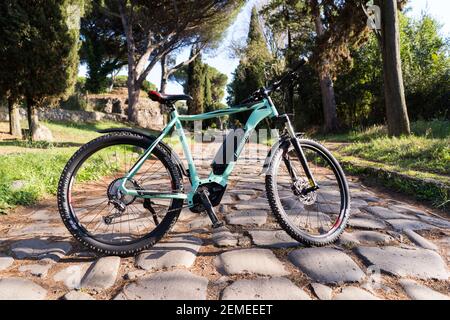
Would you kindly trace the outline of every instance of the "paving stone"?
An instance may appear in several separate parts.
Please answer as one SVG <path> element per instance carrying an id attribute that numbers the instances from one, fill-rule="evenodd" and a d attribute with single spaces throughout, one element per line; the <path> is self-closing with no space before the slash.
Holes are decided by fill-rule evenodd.
<path id="1" fill-rule="evenodd" d="M 64 295 L 64 300 L 95 300 L 92 296 L 86 293 L 79 291 L 77 291 L 73 290 Z"/>
<path id="2" fill-rule="evenodd" d="M 405 231 L 404 229 L 404 234 L 414 243 L 422 248 L 437 251 L 439 248 L 435 244 L 421 236 L 412 230 L 408 229 L 406 229 Z"/>
<path id="3" fill-rule="evenodd" d="M 365 276 L 363 272 L 355 262 L 345 253 L 332 248 L 308 248 L 292 251 L 289 255 L 290 261 L 316 282 L 327 284 L 351 282 L 361 282 Z"/>
<path id="4" fill-rule="evenodd" d="M 7 269 L 14 263 L 14 259 L 12 257 L 6 256 L 0 254 L 0 271 L 6 270 Z"/>
<path id="5" fill-rule="evenodd" d="M 212 239 L 215 245 L 219 247 L 232 247 L 237 245 L 238 241 L 237 237 L 231 233 L 227 227 L 225 226 L 218 228 L 213 230 Z"/>
<path id="6" fill-rule="evenodd" d="M 30 219 L 40 221 L 44 221 L 59 220 L 60 218 L 58 214 L 45 209 L 41 210 L 38 210 L 32 213 L 29 217 Z"/>
<path id="7" fill-rule="evenodd" d="M 244 183 L 237 183 L 235 187 L 236 190 L 241 190 L 239 189 L 246 190 L 253 190 L 264 191 L 265 189 L 265 185 L 262 183 L 254 183 L 250 184 Z"/>
<path id="8" fill-rule="evenodd" d="M 436 252 L 424 249 L 408 249 L 389 246 L 387 247 L 360 247 L 356 248 L 355 252 L 366 261 L 367 265 L 371 265 L 389 274 L 402 277 L 415 277 L 426 280 L 429 279 L 448 280 L 449 274 L 445 263 L 442 259 Z"/>
<path id="9" fill-rule="evenodd" d="M 377 197 L 370 193 L 366 192 L 353 192 L 351 193 L 352 199 L 359 198 L 364 200 L 368 202 L 376 202 L 376 203 L 380 202 L 380 198 Z"/>
<path id="10" fill-rule="evenodd" d="M 81 288 L 81 281 L 84 275 L 91 265 L 91 263 L 81 263 L 83 264 L 72 265 L 65 268 L 56 273 L 53 277 L 53 280 L 59 282 L 59 281 L 63 282 L 66 287 L 71 290 L 73 289 L 77 289 Z"/>
<path id="11" fill-rule="evenodd" d="M 379 218 L 384 219 L 418 219 L 413 215 L 399 213 L 387 208 L 376 206 L 372 206 L 374 207 L 368 206 L 370 207 L 365 207 L 364 210 L 370 213 Z"/>
<path id="12" fill-rule="evenodd" d="M 357 287 L 345 287 L 347 288 L 343 288 L 341 292 L 337 294 L 334 298 L 334 300 L 380 300 L 379 298 L 368 292 L 364 290 Z"/>
<path id="13" fill-rule="evenodd" d="M 351 199 L 351 207 L 354 208 L 358 208 L 368 206 L 368 202 L 362 199 Z"/>
<path id="14" fill-rule="evenodd" d="M 349 226 L 357 228 L 373 230 L 384 229 L 386 228 L 386 224 L 382 221 L 374 219 L 368 218 L 358 217 L 354 217 L 356 218 L 350 218 L 348 222 Z"/>
<path id="15" fill-rule="evenodd" d="M 217 269 L 223 274 L 227 275 L 252 273 L 256 274 L 276 276 L 281 276 L 289 274 L 285 269 L 283 265 L 275 256 L 271 250 L 267 249 L 251 248 L 253 249 L 241 249 L 225 252 L 216 257 L 216 261 L 215 261 Z"/>
<path id="16" fill-rule="evenodd" d="M 256 197 L 255 193 L 254 195 L 238 193 L 236 195 L 238 200 L 241 201 L 248 201 Z"/>
<path id="17" fill-rule="evenodd" d="M 139 254 L 136 259 L 136 265 L 141 268 L 147 270 L 157 270 L 165 268 L 178 267 L 184 267 L 189 268 L 194 264 L 197 254 L 202 244 L 202 240 L 196 237 L 188 236 L 179 236 L 168 239 L 166 242 L 160 242 L 151 248 Z"/>
<path id="18" fill-rule="evenodd" d="M 69 253 L 72 248 L 72 246 L 69 242 L 65 241 L 54 241 L 35 239 L 27 239 L 14 242 L 11 246 L 11 250 L 14 256 L 19 259 L 48 259 L 52 260 L 56 262 Z"/>
<path id="19" fill-rule="evenodd" d="M 43 300 L 46 298 L 47 292 L 45 289 L 31 281 L 26 279 L 18 278 L 4 278 L 0 280 L 0 300 Z"/>
<path id="20" fill-rule="evenodd" d="M 429 224 L 419 221 L 415 220 L 399 219 L 393 219 L 391 220 L 387 220 L 387 221 L 394 229 L 398 231 L 402 231 L 407 229 L 414 230 L 427 230 L 434 229 L 435 227 Z"/>
<path id="21" fill-rule="evenodd" d="M 297 241 L 293 239 L 283 230 L 250 230 L 249 233 L 255 245 L 263 247 L 278 248 L 286 248 L 291 247 L 302 246 L 302 244 Z"/>
<path id="22" fill-rule="evenodd" d="M 110 256 L 108 257 L 103 257 L 99 259 L 89 268 L 81 281 L 80 287 L 87 289 L 100 290 L 107 289 L 111 287 L 115 284 L 119 270 L 121 261 L 120 257 L 114 256 Z"/>
<path id="23" fill-rule="evenodd" d="M 318 283 L 311 283 L 311 286 L 313 290 L 317 297 L 321 300 L 331 300 L 332 298 L 332 289 L 329 287 L 325 285 Z"/>
<path id="24" fill-rule="evenodd" d="M 192 212 L 188 209 L 190 208 L 183 208 L 178 219 L 178 221 L 183 222 L 190 221 L 198 217 L 200 215 L 197 213 Z"/>
<path id="25" fill-rule="evenodd" d="M 227 215 L 226 218 L 227 222 L 232 225 L 254 225 L 261 226 L 265 224 L 267 219 L 267 212 L 262 210 L 251 210 L 247 211 L 242 211 Z"/>
<path id="26" fill-rule="evenodd" d="M 395 239 L 389 235 L 374 231 L 355 231 L 350 233 L 345 231 L 341 236 L 339 242 L 345 244 L 382 244 L 384 245 L 389 243 L 395 241 Z"/>
<path id="27" fill-rule="evenodd" d="M 413 214 L 416 215 L 427 215 L 427 213 L 419 209 L 409 205 L 405 204 L 395 204 L 397 205 L 393 205 L 389 206 L 390 209 L 396 211 L 396 212 Z"/>
<path id="28" fill-rule="evenodd" d="M 295 285 L 288 279 L 279 277 L 267 279 L 243 280 L 238 280 L 224 289 L 221 300 L 312 300 L 307 293 Z"/>
<path id="29" fill-rule="evenodd" d="M 418 283 L 412 280 L 408 279 L 402 279 L 398 281 L 409 297 L 414 300 L 450 300 L 450 297 Z"/>
<path id="30" fill-rule="evenodd" d="M 200 216 L 194 219 L 190 222 L 188 224 L 189 229 L 207 228 L 211 226 L 211 220 L 206 216 Z"/>
<path id="31" fill-rule="evenodd" d="M 57 225 L 45 222 L 41 222 L 32 224 L 19 228 L 10 229 L 7 236 L 41 236 L 45 235 L 58 236 L 70 236 L 69 231 L 61 223 L 57 224 Z"/>
<path id="32" fill-rule="evenodd" d="M 263 199 L 266 201 L 263 203 L 257 203 L 253 202 L 257 199 L 253 200 L 248 204 L 242 204 L 242 203 L 231 205 L 231 208 L 235 210 L 241 211 L 256 210 L 269 210 L 270 208 L 268 203 L 266 199 Z"/>
<path id="33" fill-rule="evenodd" d="M 257 194 L 255 190 L 251 189 L 233 189 L 235 190 L 230 190 L 230 192 L 237 196 L 238 199 L 244 201 L 251 200 L 249 199 L 256 198 Z M 246 197 L 241 198 L 242 195 L 250 196 L 250 198 Z"/>
<path id="34" fill-rule="evenodd" d="M 148 277 L 139 279 L 135 282 L 125 286 L 122 291 L 115 299 L 118 300 L 206 300 L 208 279 L 194 274 L 186 270 L 172 270 L 174 271 L 159 272 Z"/>
<path id="35" fill-rule="evenodd" d="M 450 229 L 450 221 L 449 221 L 435 217 L 429 216 L 419 216 L 420 220 L 425 221 L 425 222 L 435 226 L 440 227 L 438 228 Z"/>
<path id="36" fill-rule="evenodd" d="M 231 196 L 231 195 L 226 193 L 223 197 L 221 201 L 221 204 L 226 204 L 226 205 L 230 204 L 234 204 L 236 202 Z"/>
<path id="37" fill-rule="evenodd" d="M 43 278 L 47 276 L 49 269 L 53 266 L 50 264 L 43 265 L 41 264 L 33 264 L 31 265 L 26 265 L 20 266 L 18 270 L 21 272 L 27 272 L 34 276 L 41 277 Z"/>

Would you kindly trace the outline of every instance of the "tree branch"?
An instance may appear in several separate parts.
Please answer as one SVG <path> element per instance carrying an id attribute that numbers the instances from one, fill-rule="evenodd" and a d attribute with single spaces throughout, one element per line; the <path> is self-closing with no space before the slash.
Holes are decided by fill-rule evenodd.
<path id="1" fill-rule="evenodd" d="M 203 43 L 196 53 L 191 57 L 189 59 L 182 62 L 169 69 L 166 73 L 166 78 L 167 78 L 181 68 L 185 66 L 190 64 L 195 58 L 197 58 L 201 51 L 202 50 L 206 47 L 207 43 Z"/>

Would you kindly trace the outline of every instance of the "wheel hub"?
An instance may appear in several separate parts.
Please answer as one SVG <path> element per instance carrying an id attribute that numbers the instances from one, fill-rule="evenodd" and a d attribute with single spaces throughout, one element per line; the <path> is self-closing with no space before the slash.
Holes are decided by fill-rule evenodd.
<path id="1" fill-rule="evenodd" d="M 309 184 L 306 180 L 302 179 L 298 179 L 300 180 L 295 181 L 292 186 L 292 189 L 294 193 L 304 205 L 311 205 L 315 203 L 317 199 L 317 195 L 316 191 L 312 191 L 306 192 L 304 191 L 309 188 Z"/>
<path id="2" fill-rule="evenodd" d="M 123 194 L 120 188 L 125 178 L 118 178 L 113 181 L 109 184 L 107 191 L 107 196 L 111 203 L 119 205 L 120 209 L 125 209 L 125 207 L 134 202 L 136 198 L 135 196 Z M 126 187 L 130 189 L 134 189 L 136 190 L 141 188 L 135 181 L 129 180 L 125 184 Z"/>
<path id="3" fill-rule="evenodd" d="M 108 225 L 113 223 L 114 219 L 120 217 L 126 209 L 126 207 L 134 202 L 136 198 L 135 196 L 127 195 L 121 192 L 120 188 L 125 178 L 118 178 L 113 180 L 108 187 L 107 191 L 107 195 L 109 200 L 108 204 L 112 204 L 117 211 L 110 215 L 103 217 L 104 222 Z M 140 186 L 134 181 L 128 180 L 125 185 L 127 188 L 140 189 Z"/>

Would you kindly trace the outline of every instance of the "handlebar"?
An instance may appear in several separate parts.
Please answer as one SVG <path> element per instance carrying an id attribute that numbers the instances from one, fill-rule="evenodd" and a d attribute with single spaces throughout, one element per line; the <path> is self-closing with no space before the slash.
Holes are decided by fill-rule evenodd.
<path id="1" fill-rule="evenodd" d="M 291 68 L 291 71 L 287 72 L 283 77 L 269 85 L 267 88 L 263 87 L 259 89 L 252 93 L 250 97 L 241 102 L 241 104 L 246 104 L 252 102 L 261 100 L 264 97 L 268 95 L 272 92 L 280 88 L 285 82 L 290 81 L 303 66 L 309 62 L 308 58 L 304 57 Z"/>

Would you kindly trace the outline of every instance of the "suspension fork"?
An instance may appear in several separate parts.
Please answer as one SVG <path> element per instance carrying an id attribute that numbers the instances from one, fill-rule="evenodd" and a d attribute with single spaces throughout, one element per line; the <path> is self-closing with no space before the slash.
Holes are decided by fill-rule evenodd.
<path id="1" fill-rule="evenodd" d="M 286 122 L 286 128 L 290 137 L 290 141 L 301 164 L 309 183 L 310 187 L 301 192 L 305 194 L 320 189 L 312 174 L 310 170 L 304 153 L 290 121 L 287 116 L 285 120 Z M 297 176 L 290 163 L 289 159 L 283 156 L 283 160 L 285 163 L 292 178 L 296 182 Z"/>

